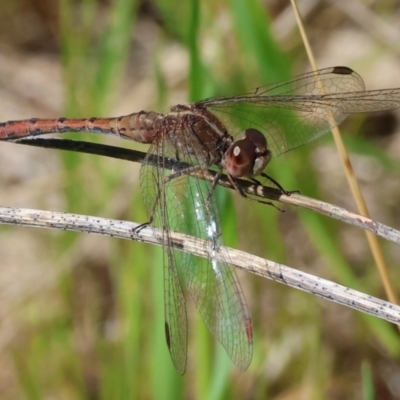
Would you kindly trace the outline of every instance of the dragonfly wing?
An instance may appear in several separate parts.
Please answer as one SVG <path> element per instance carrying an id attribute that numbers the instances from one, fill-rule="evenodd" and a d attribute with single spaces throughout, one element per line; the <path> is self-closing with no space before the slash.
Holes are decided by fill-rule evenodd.
<path id="1" fill-rule="evenodd" d="M 167 205 L 164 214 L 168 216 L 168 228 L 177 231 L 199 238 L 199 246 L 206 246 L 205 250 L 208 254 L 208 258 L 201 258 L 193 255 L 181 253 L 178 255 L 174 253 L 174 259 L 181 281 L 186 289 L 190 293 L 208 328 L 220 342 L 227 351 L 233 362 L 242 370 L 246 369 L 252 358 L 252 332 L 251 321 L 241 289 L 234 270 L 231 266 L 231 261 L 228 257 L 222 258 L 220 251 L 220 235 L 217 211 L 212 195 L 209 200 L 210 184 L 202 180 L 188 175 L 187 164 L 199 169 L 207 168 L 204 158 L 204 146 L 198 142 L 198 138 L 189 131 L 179 132 L 179 144 L 180 148 L 189 150 L 177 154 L 177 150 L 172 146 L 163 148 L 164 158 L 169 159 L 179 156 L 179 160 L 169 172 L 165 172 L 165 178 L 169 174 L 176 176 L 168 182 L 165 188 Z M 165 142 L 171 143 L 172 139 Z"/>
<path id="2" fill-rule="evenodd" d="M 208 99 L 194 104 L 194 107 L 206 107 L 216 115 L 226 126 L 230 134 L 236 138 L 243 135 L 243 130 L 250 128 L 257 128 L 266 136 L 269 147 L 274 157 L 313 140 L 326 133 L 339 124 L 351 113 L 370 112 L 394 109 L 400 106 L 400 89 L 393 89 L 370 91 L 365 91 L 364 83 L 362 79 L 357 73 L 346 67 L 332 67 L 304 74 L 287 81 L 261 87 L 248 94 L 229 98 L 220 98 Z"/>
<path id="3" fill-rule="evenodd" d="M 208 328 L 224 347 L 236 366 L 242 370 L 247 369 L 252 357 L 252 333 L 251 320 L 240 285 L 235 272 L 228 257 L 222 258 L 220 251 L 221 244 L 217 209 L 213 199 L 208 200 L 210 185 L 203 181 L 189 177 L 187 181 L 186 197 L 189 204 L 187 217 L 186 232 L 206 240 L 205 245 L 208 258 L 191 257 L 182 267 L 184 272 L 185 285 L 190 293 Z"/>
<path id="4" fill-rule="evenodd" d="M 230 103 L 247 98 L 253 100 L 257 98 L 267 98 L 273 96 L 297 96 L 320 95 L 321 91 L 318 82 L 322 82 L 326 93 L 342 93 L 360 91 L 365 91 L 365 86 L 362 77 L 354 71 L 346 67 L 330 67 L 301 74 L 287 80 L 261 86 L 246 93 L 228 97 L 216 97 L 203 100 L 196 103 L 207 106 L 216 105 L 227 101 Z"/>
<path id="5" fill-rule="evenodd" d="M 164 291 L 165 323 L 165 330 L 167 343 L 173 363 L 178 373 L 182 374 L 186 371 L 187 355 L 187 323 L 186 304 L 177 267 L 181 262 L 182 253 L 173 249 L 170 242 L 170 234 L 169 236 L 171 221 L 170 209 L 174 210 L 174 216 L 182 208 L 177 197 L 170 191 L 163 190 L 164 177 L 169 173 L 164 164 L 167 160 L 159 157 L 164 153 L 162 143 L 160 144 L 154 144 L 149 151 L 143 164 L 140 175 L 141 185 L 145 203 L 152 226 L 161 228 L 162 235 L 161 239 L 163 250 Z"/>

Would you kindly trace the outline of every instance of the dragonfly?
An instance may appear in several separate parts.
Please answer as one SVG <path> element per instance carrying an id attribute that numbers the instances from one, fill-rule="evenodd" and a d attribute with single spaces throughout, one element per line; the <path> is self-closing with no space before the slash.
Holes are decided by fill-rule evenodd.
<path id="1" fill-rule="evenodd" d="M 184 374 L 187 364 L 188 327 L 185 294 L 189 293 L 208 328 L 226 350 L 235 365 L 245 371 L 251 362 L 253 341 L 252 321 L 237 277 L 230 258 L 221 252 L 222 241 L 214 192 L 222 173 L 226 173 L 233 186 L 245 197 L 235 178 L 247 179 L 257 182 L 260 178 L 270 179 L 271 184 L 277 186 L 285 193 L 278 183 L 263 172 L 271 160 L 328 132 L 351 114 L 395 109 L 400 106 L 400 88 L 366 91 L 363 79 L 349 67 L 336 66 L 303 74 L 286 81 L 263 86 L 244 94 L 227 97 L 215 97 L 192 103 L 173 106 L 168 114 L 142 111 L 115 118 L 59 119 L 32 119 L 0 123 L 0 140 L 13 141 L 52 133 L 83 132 L 109 135 L 151 145 L 140 170 L 140 182 L 150 226 L 160 228 L 163 253 L 165 312 L 165 334 L 172 361 L 178 373 Z M 171 234 L 174 230 L 199 238 L 199 245 L 206 246 L 207 258 L 201 258 L 181 252 L 172 246 Z M 211 181 L 199 178 L 199 173 L 207 176 L 214 171 Z"/>

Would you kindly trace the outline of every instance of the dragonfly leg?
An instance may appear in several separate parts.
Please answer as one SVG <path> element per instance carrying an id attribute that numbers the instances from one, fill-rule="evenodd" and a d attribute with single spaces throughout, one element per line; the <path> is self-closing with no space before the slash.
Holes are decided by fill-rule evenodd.
<path id="1" fill-rule="evenodd" d="M 274 204 L 274 203 L 267 201 L 258 200 L 248 196 L 246 194 L 243 190 L 234 180 L 231 175 L 227 174 L 228 178 L 233 187 L 235 188 L 242 197 L 248 200 L 259 203 L 269 205 L 275 208 L 281 212 L 283 212 L 285 211 L 281 209 Z M 260 184 L 258 181 L 254 180 L 255 181 L 259 184 Z"/>
<path id="2" fill-rule="evenodd" d="M 153 223 L 154 219 L 154 215 L 155 209 L 160 197 L 160 192 L 158 188 L 157 193 L 157 195 L 155 199 L 152 207 L 150 212 L 149 213 L 149 221 L 146 222 L 139 225 L 133 229 L 133 233 L 136 235 L 139 235 L 140 231 L 146 227 L 151 225 Z"/>
<path id="3" fill-rule="evenodd" d="M 180 170 L 176 172 L 172 173 L 166 177 L 165 176 L 164 183 L 166 183 L 174 179 L 184 175 L 191 175 L 191 174 L 203 169 L 205 169 L 200 165 L 193 165 L 195 166 L 190 166 L 186 168 Z"/>
<path id="4" fill-rule="evenodd" d="M 213 195 L 215 189 L 222 174 L 222 172 L 223 170 L 221 166 L 218 171 L 215 175 L 212 182 L 209 193 L 207 197 L 207 202 L 211 202 L 210 201 Z M 207 171 L 208 173 L 208 170 Z"/>
<path id="5" fill-rule="evenodd" d="M 261 173 L 260 175 L 268 180 L 278 187 L 279 190 L 281 190 L 282 194 L 289 196 L 292 194 L 297 193 L 301 193 L 297 190 L 293 191 L 287 191 L 274 179 L 268 175 L 264 173 Z M 256 183 L 258 184 L 262 184 L 260 182 L 253 178 L 251 180 Z"/>
<path id="6" fill-rule="evenodd" d="M 149 221 L 141 224 L 131 230 L 133 234 L 138 236 L 141 230 L 148 226 L 150 226 L 153 220 L 152 216 Z"/>

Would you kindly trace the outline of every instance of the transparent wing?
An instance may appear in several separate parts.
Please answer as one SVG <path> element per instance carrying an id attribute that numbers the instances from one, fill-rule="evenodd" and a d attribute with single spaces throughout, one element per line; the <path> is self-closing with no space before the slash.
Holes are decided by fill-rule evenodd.
<path id="1" fill-rule="evenodd" d="M 169 132 L 175 136 L 169 139 L 166 131 L 163 141 L 153 146 L 152 153 L 159 156 L 159 165 L 155 167 L 146 163 L 142 168 L 141 178 L 144 193 L 148 193 L 146 202 L 148 211 L 155 216 L 153 224 L 163 229 L 163 237 L 166 283 L 166 320 L 169 326 L 169 343 L 171 356 L 177 369 L 182 366 L 183 353 L 186 357 L 186 342 L 182 340 L 179 328 L 182 323 L 186 326 L 186 315 L 183 310 L 184 305 L 179 282 L 190 293 L 207 326 L 224 347 L 235 364 L 242 369 L 246 369 L 252 358 L 252 341 L 251 320 L 235 273 L 229 259 L 217 260 L 220 249 L 220 236 L 217 212 L 213 199 L 207 201 L 210 184 L 187 175 L 187 164 L 201 168 L 206 166 L 204 158 L 204 149 L 195 136 L 187 132 Z M 209 255 L 207 259 L 201 258 L 172 249 L 169 245 L 169 231 L 177 231 L 207 240 L 206 250 Z M 190 149 L 177 154 L 177 146 L 170 144 L 177 142 L 176 135 L 179 135 L 179 148 Z M 154 201 L 158 205 L 153 211 Z M 158 190 L 152 189 L 155 187 L 163 188 Z M 174 162 L 177 156 L 179 160 Z"/>
<path id="2" fill-rule="evenodd" d="M 193 105 L 199 108 L 206 107 L 222 120 L 231 135 L 235 137 L 242 136 L 243 129 L 252 128 L 259 129 L 266 136 L 270 150 L 275 157 L 294 148 L 313 140 L 329 131 L 344 120 L 351 113 L 371 112 L 394 109 L 400 106 L 400 89 L 365 91 L 363 80 L 357 73 L 346 67 L 332 67 L 304 74 L 287 81 L 265 86 L 245 95 L 228 98 L 214 98 L 198 102 Z"/>
<path id="3" fill-rule="evenodd" d="M 161 158 L 155 165 L 153 160 L 149 160 L 153 157 L 157 158 L 163 151 L 161 142 L 160 146 L 156 144 L 151 147 L 141 168 L 140 177 L 142 191 L 149 218 L 151 219 L 151 225 L 162 229 L 162 234 L 164 283 L 165 332 L 167 343 L 173 363 L 178 373 L 182 375 L 186 371 L 187 357 L 187 322 L 186 305 L 177 266 L 181 264 L 180 258 L 182 254 L 172 248 L 169 235 L 170 227 L 169 223 L 171 216 L 169 212 L 171 210 L 179 211 L 179 201 L 171 191 L 166 191 L 162 185 L 164 177 L 168 175 L 166 171 L 163 167 L 163 162 Z M 178 216 L 174 214 L 175 219 Z"/>
<path id="4" fill-rule="evenodd" d="M 252 342 L 251 319 L 234 269 L 230 266 L 231 262 L 229 258 L 217 259 L 217 256 L 221 257 L 220 250 L 221 243 L 217 210 L 213 197 L 208 200 L 210 185 L 203 181 L 188 177 L 186 181 L 186 189 L 185 200 L 187 204 L 187 219 L 184 226 L 177 227 L 177 229 L 186 231 L 187 233 L 206 240 L 206 250 L 208 254 L 208 259 L 189 256 L 186 263 L 181 266 L 183 271 L 185 285 L 190 293 L 207 326 L 224 347 L 236 366 L 242 370 L 247 369 L 252 357 Z"/>

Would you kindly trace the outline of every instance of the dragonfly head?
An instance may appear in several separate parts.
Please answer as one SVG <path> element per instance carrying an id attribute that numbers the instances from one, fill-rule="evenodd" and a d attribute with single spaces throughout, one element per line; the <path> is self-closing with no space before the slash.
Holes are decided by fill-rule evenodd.
<path id="1" fill-rule="evenodd" d="M 224 166 L 228 173 L 233 177 L 252 177 L 261 174 L 271 160 L 271 153 L 268 149 L 267 142 L 265 137 L 259 130 L 252 128 L 246 130 L 244 138 L 236 141 L 230 146 L 224 156 Z"/>

